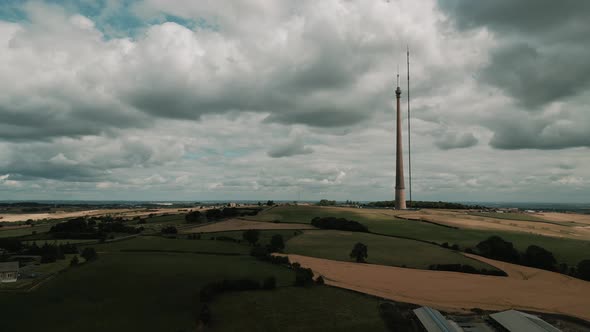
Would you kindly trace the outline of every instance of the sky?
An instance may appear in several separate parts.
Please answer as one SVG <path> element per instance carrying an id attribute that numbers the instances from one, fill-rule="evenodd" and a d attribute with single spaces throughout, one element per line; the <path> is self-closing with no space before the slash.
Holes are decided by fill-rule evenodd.
<path id="1" fill-rule="evenodd" d="M 467 0 L 299 0 L 198 0 L 96 0 L 32 1 L 0 0 L 0 200 L 322 200 L 392 200 L 395 177 L 395 86 L 399 67 L 405 130 L 407 123 L 406 49 L 410 48 L 412 152 L 412 196 L 414 200 L 536 202 L 590 202 L 590 41 L 590 2 L 574 0 L 471 1 Z M 407 135 L 404 131 L 406 186 L 409 190 Z"/>

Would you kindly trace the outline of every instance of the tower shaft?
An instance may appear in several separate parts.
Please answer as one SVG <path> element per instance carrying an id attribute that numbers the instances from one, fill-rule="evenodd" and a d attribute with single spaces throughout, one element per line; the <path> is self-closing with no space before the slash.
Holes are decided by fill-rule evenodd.
<path id="1" fill-rule="evenodd" d="M 395 92 L 396 94 L 396 106 L 397 110 L 396 119 L 396 128 L 397 132 L 396 141 L 396 174 L 395 197 L 395 209 L 406 209 L 405 187 L 404 183 L 403 162 L 403 152 L 402 148 L 403 144 L 402 137 L 402 124 L 400 104 L 401 90 L 398 86 Z"/>

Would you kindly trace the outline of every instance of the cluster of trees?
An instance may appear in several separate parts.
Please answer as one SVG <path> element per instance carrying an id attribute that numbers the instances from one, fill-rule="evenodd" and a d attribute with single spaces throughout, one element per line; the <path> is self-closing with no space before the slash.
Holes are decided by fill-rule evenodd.
<path id="1" fill-rule="evenodd" d="M 116 219 L 109 216 L 106 216 L 101 219 L 94 217 L 87 220 L 83 217 L 74 218 L 64 222 L 53 225 L 48 232 L 55 238 L 65 239 L 69 238 L 88 239 L 105 239 L 108 233 L 125 233 L 134 234 L 143 231 L 143 227 L 138 228 L 126 225 L 120 217 Z"/>
<path id="2" fill-rule="evenodd" d="M 530 245 L 522 254 L 515 248 L 512 243 L 505 240 L 498 236 L 492 236 L 487 239 L 478 243 L 476 247 L 477 253 L 485 257 L 508 262 L 571 275 L 571 276 L 586 280 L 590 280 L 590 260 L 584 260 L 578 263 L 577 267 L 569 267 L 564 263 L 558 265 L 553 253 L 537 245 Z M 466 252 L 474 252 L 470 249 L 467 249 Z"/>
<path id="3" fill-rule="evenodd" d="M 24 251 L 25 254 L 30 255 L 41 256 L 41 264 L 54 262 L 57 260 L 65 259 L 65 254 L 78 254 L 78 250 L 76 246 L 68 243 L 59 245 L 46 243 L 40 247 L 34 242 L 33 244 L 27 247 Z"/>
<path id="4" fill-rule="evenodd" d="M 321 199 L 317 204 L 319 206 L 332 206 L 336 205 L 336 201 L 334 200 Z"/>
<path id="5" fill-rule="evenodd" d="M 219 209 L 210 209 L 203 212 L 199 211 L 191 211 L 185 215 L 185 221 L 189 223 L 204 223 L 210 221 L 215 221 L 224 219 L 228 218 L 232 218 L 246 216 L 252 216 L 257 215 L 261 208 L 227 208 Z"/>
<path id="6" fill-rule="evenodd" d="M 429 270 L 449 271 L 466 273 L 477 274 L 491 275 L 500 276 L 508 276 L 504 271 L 496 270 L 488 270 L 486 269 L 478 270 L 470 265 L 460 264 L 434 264 L 429 266 Z"/>
<path id="7" fill-rule="evenodd" d="M 262 245 L 258 244 L 260 233 L 258 230 L 248 230 L 243 232 L 243 239 L 250 243 L 253 247 L 250 253 L 250 255 L 264 261 L 270 261 L 271 263 L 282 264 L 288 264 L 288 260 L 286 257 L 274 256 L 270 255 L 274 252 L 281 252 L 284 250 L 285 246 L 284 240 L 281 234 L 274 234 L 271 238 L 268 244 Z"/>
<path id="8" fill-rule="evenodd" d="M 312 219 L 311 224 L 315 227 L 323 229 L 333 229 L 346 231 L 359 232 L 368 232 L 368 227 L 358 222 L 349 220 L 343 218 L 329 217 L 316 217 Z"/>
<path id="9" fill-rule="evenodd" d="M 515 248 L 511 242 L 505 240 L 498 236 L 492 236 L 487 239 L 478 243 L 476 247 L 479 254 L 485 257 L 517 264 L 519 264 L 552 271 L 558 271 L 557 262 L 553 254 L 549 251 L 539 246 L 531 245 L 522 254 Z"/>

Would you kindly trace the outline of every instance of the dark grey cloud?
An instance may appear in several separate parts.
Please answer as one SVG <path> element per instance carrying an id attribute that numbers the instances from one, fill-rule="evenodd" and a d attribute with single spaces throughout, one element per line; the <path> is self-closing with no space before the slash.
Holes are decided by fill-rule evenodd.
<path id="1" fill-rule="evenodd" d="M 466 133 L 459 135 L 456 133 L 448 133 L 435 142 L 435 145 L 442 150 L 446 150 L 464 148 L 475 146 L 478 142 L 477 138 L 471 133 Z"/>
<path id="2" fill-rule="evenodd" d="M 306 147 L 302 138 L 298 137 L 289 142 L 282 144 L 277 145 L 271 148 L 267 153 L 270 157 L 274 158 L 291 157 L 289 156 L 309 154 L 313 153 L 313 149 L 310 147 Z"/>
<path id="3" fill-rule="evenodd" d="M 504 119 L 499 119 L 493 126 L 494 135 L 490 141 L 490 145 L 495 148 L 512 150 L 519 149 L 543 149 L 547 150 L 562 149 L 576 147 L 590 147 L 590 131 L 588 130 L 587 123 L 577 123 L 570 121 L 559 121 L 552 119 L 539 119 L 531 118 L 526 115 L 519 115 L 515 116 L 508 116 Z"/>
<path id="4" fill-rule="evenodd" d="M 507 0 L 491 1 L 439 0 L 440 7 L 448 13 L 460 29 L 469 29 L 485 27 L 495 33 L 499 43 L 498 48 L 492 52 L 489 65 L 479 74 L 481 80 L 498 88 L 517 99 L 526 109 L 535 110 L 542 106 L 566 97 L 574 96 L 590 87 L 590 48 L 583 46 L 590 44 L 590 25 L 586 23 L 590 13 L 590 2 L 572 0 L 562 1 L 538 0 L 514 1 Z"/>

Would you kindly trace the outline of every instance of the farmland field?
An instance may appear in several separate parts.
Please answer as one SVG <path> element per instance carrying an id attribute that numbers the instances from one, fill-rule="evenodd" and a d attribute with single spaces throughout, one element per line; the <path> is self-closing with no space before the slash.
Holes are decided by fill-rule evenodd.
<path id="1" fill-rule="evenodd" d="M 358 305 L 359 296 L 340 290 L 329 290 L 292 288 L 293 273 L 287 268 L 258 261 L 248 256 L 222 256 L 169 253 L 135 253 L 110 252 L 100 254 L 97 261 L 70 269 L 30 293 L 2 293 L 0 297 L 0 309 L 3 313 L 2 328 L 7 331 L 35 331 L 194 331 L 196 327 L 196 315 L 200 306 L 198 294 L 200 287 L 207 283 L 224 279 L 250 278 L 260 280 L 270 276 L 276 276 L 278 287 L 288 287 L 272 291 L 257 291 L 246 295 L 244 304 L 260 298 L 266 311 L 251 310 L 248 325 L 270 316 L 279 319 L 267 324 L 294 324 L 293 329 L 307 325 L 296 316 L 284 310 L 284 305 L 294 298 L 309 305 L 298 309 L 298 315 L 317 321 L 324 321 L 325 331 L 342 323 L 336 317 L 348 316 L 350 320 L 359 321 L 359 327 L 367 326 L 370 330 L 382 324 L 376 313 L 377 299 L 365 298 L 365 304 L 372 304 L 364 311 L 350 311 Z M 234 304 L 223 301 L 224 294 L 219 303 L 213 302 L 212 308 L 213 320 L 224 321 L 239 313 Z M 321 305 L 331 297 L 339 300 L 338 306 L 327 306 Z M 28 315 L 32 315 L 36 319 L 22 319 L 22 311 L 26 306 Z M 376 312 L 366 317 L 366 312 L 372 310 Z M 239 298 L 243 294 L 234 294 Z M 232 329 L 227 326 L 224 331 Z"/>
<path id="2" fill-rule="evenodd" d="M 305 231 L 300 235 L 289 240 L 285 251 L 290 254 L 295 254 L 344 261 L 351 261 L 349 254 L 355 243 L 360 242 L 368 246 L 368 263 L 384 265 L 401 266 L 412 268 L 427 269 L 430 264 L 467 264 L 479 269 L 495 270 L 493 267 L 473 259 L 468 258 L 459 253 L 434 245 L 416 241 L 364 233 L 320 230 Z"/>
<path id="3" fill-rule="evenodd" d="M 277 207 L 266 211 L 255 217 L 260 220 L 271 220 L 276 219 L 287 222 L 309 223 L 313 217 L 325 217 L 329 216 L 345 218 L 358 221 L 368 226 L 370 232 L 387 235 L 404 237 L 439 243 L 457 244 L 462 248 L 473 247 L 483 240 L 493 235 L 497 235 L 513 243 L 520 251 L 524 251 L 530 245 L 538 245 L 552 252 L 559 263 L 563 262 L 569 265 L 576 265 L 579 261 L 590 258 L 590 240 L 580 240 L 545 236 L 521 232 L 499 231 L 471 229 L 458 229 L 419 221 L 398 219 L 392 215 L 392 210 L 372 209 L 330 208 L 311 206 L 287 206 L 283 207 Z"/>

